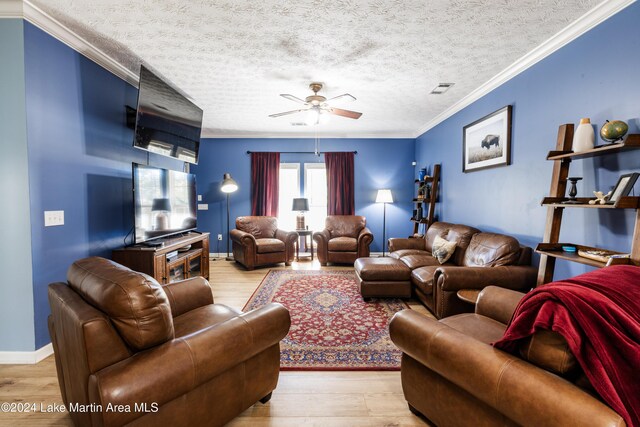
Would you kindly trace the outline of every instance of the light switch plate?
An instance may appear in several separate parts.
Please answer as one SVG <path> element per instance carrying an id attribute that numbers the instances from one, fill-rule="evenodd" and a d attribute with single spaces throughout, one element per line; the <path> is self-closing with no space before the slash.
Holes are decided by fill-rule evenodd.
<path id="1" fill-rule="evenodd" d="M 198 201 L 202 201 L 202 195 L 198 195 L 197 198 Z"/>
<path id="2" fill-rule="evenodd" d="M 44 223 L 45 227 L 55 226 L 59 226 L 64 225 L 64 213 L 63 209 L 58 211 L 44 211 Z"/>
<path id="3" fill-rule="evenodd" d="M 198 204 L 198 210 L 208 210 L 208 204 Z"/>

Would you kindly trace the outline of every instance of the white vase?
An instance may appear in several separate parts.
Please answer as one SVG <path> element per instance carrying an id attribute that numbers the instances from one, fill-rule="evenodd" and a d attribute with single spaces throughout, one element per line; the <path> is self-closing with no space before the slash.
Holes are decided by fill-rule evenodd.
<path id="1" fill-rule="evenodd" d="M 582 152 L 590 150 L 594 148 L 595 144 L 595 133 L 591 124 L 589 118 L 582 118 L 578 127 L 577 128 L 573 138 L 572 147 L 573 152 Z"/>

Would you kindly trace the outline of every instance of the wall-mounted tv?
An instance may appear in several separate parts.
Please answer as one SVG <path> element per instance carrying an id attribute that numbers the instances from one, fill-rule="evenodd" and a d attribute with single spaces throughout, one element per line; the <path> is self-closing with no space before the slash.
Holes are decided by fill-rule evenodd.
<path id="1" fill-rule="evenodd" d="M 134 139 L 134 147 L 143 149 L 191 163 L 197 163 L 201 132 L 203 111 L 169 84 L 142 65 L 141 67 Z"/>
<path id="2" fill-rule="evenodd" d="M 197 229 L 196 186 L 196 178 L 194 174 L 164 169 L 133 163 L 134 232 L 134 240 L 137 244 L 192 230 Z"/>

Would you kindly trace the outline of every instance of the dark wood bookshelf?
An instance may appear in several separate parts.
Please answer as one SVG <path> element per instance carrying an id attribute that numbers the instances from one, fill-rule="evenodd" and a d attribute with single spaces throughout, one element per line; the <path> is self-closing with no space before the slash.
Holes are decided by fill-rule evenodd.
<path id="1" fill-rule="evenodd" d="M 605 267 L 608 263 L 603 262 L 581 256 L 577 253 L 578 250 L 587 251 L 606 251 L 615 255 L 626 255 L 622 253 L 605 249 L 567 243 L 539 243 L 536 248 L 536 252 L 542 254 L 552 257 L 562 259 L 595 267 Z M 562 246 L 572 246 L 576 248 L 576 252 L 567 252 L 562 249 Z M 618 263 L 629 263 L 631 259 L 618 258 L 613 262 Z"/>
<path id="2" fill-rule="evenodd" d="M 413 229 L 413 235 L 417 234 L 421 224 L 426 224 L 427 228 L 435 221 L 435 207 L 438 196 L 440 175 L 441 175 L 441 164 L 435 164 L 433 168 L 433 174 L 424 178 L 422 181 L 417 179 L 413 182 L 418 185 L 423 184 L 431 184 L 431 191 L 429 197 L 421 199 L 413 198 L 412 203 L 414 203 L 415 211 L 421 206 L 424 217 L 420 219 L 411 218 L 411 220 L 414 224 Z"/>
<path id="3" fill-rule="evenodd" d="M 579 159 L 590 158 L 607 154 L 612 154 L 627 150 L 640 148 L 640 134 L 631 134 L 626 136 L 623 141 L 594 147 L 593 149 L 582 152 L 575 153 L 570 150 L 562 150 L 550 151 L 547 157 L 547 160 Z"/>

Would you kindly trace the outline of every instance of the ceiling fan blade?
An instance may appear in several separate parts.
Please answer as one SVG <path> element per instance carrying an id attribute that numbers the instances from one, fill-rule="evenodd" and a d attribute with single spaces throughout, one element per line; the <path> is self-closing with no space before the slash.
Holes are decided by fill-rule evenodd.
<path id="1" fill-rule="evenodd" d="M 332 107 L 327 111 L 331 114 L 353 119 L 357 119 L 361 117 L 362 113 L 353 111 L 336 108 Z"/>
<path id="2" fill-rule="evenodd" d="M 355 101 L 356 99 L 355 97 L 348 93 L 346 93 L 341 95 L 340 95 L 327 100 L 326 102 L 336 101 L 340 100 L 349 101 Z"/>
<path id="3" fill-rule="evenodd" d="M 303 100 L 293 95 L 289 94 L 280 94 L 280 96 L 289 100 L 302 104 L 306 104 L 306 101 Z"/>
<path id="4" fill-rule="evenodd" d="M 295 110 L 284 112 L 269 115 L 269 117 L 270 117 L 274 118 L 283 116 L 293 114 L 300 112 L 306 111 L 309 109 L 297 109 L 299 110 Z"/>

